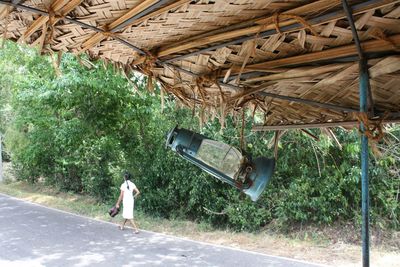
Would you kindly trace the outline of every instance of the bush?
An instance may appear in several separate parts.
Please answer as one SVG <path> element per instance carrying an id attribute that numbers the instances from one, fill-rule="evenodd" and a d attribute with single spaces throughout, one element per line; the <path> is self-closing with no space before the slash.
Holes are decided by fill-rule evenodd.
<path id="1" fill-rule="evenodd" d="M 228 185 L 218 181 L 165 148 L 166 133 L 179 122 L 180 127 L 200 132 L 213 139 L 225 142 L 240 148 L 241 144 L 241 121 L 231 117 L 226 117 L 226 128 L 221 130 L 219 120 L 210 120 L 200 130 L 198 123 L 199 110 L 177 109 L 173 98 L 168 96 L 164 98 L 165 106 L 161 111 L 159 90 L 149 93 L 145 91 L 146 79 L 134 75 L 129 83 L 111 66 L 97 62 L 91 70 L 81 66 L 72 55 L 64 55 L 60 64 L 61 76 L 56 76 L 48 57 L 41 57 L 34 51 L 8 44 L 4 50 L 0 50 L 0 88 L 6 88 L 7 92 L 0 102 L 2 106 L 8 105 L 12 108 L 6 115 L 2 113 L 0 127 L 5 133 L 5 146 L 9 152 L 19 178 L 35 182 L 39 179 L 62 190 L 89 194 L 103 201 L 115 201 L 119 193 L 123 170 L 129 170 L 133 175 L 133 180 L 142 193 L 137 208 L 151 214 L 169 218 L 181 218 L 210 223 L 218 227 L 230 227 L 238 231 L 245 230 L 255 231 L 274 221 L 282 225 L 297 223 L 329 224 L 339 220 L 359 220 L 360 206 L 360 173 L 358 133 L 338 129 L 335 134 L 343 146 L 342 150 L 318 130 L 313 130 L 313 134 L 321 138 L 317 141 L 298 131 L 287 132 L 280 141 L 276 171 L 266 191 L 257 203 L 250 202 L 249 198 Z M 378 143 L 384 154 L 379 158 L 370 157 L 370 186 L 372 223 L 386 227 L 399 228 L 399 161 L 400 155 L 398 141 L 400 134 L 399 127 L 392 126 L 391 130 L 392 140 L 388 143 Z M 262 121 L 259 114 L 253 118 L 248 114 L 245 127 L 244 149 L 255 157 L 260 156 L 272 157 L 273 149 L 269 148 L 273 134 L 251 132 L 252 119 Z M 130 83 L 134 83 L 140 90 L 140 94 L 135 94 Z"/>

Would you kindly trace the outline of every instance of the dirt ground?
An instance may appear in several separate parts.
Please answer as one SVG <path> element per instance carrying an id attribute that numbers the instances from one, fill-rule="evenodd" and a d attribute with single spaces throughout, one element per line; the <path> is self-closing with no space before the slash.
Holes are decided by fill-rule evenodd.
<path id="1" fill-rule="evenodd" d="M 289 236 L 266 230 L 257 234 L 253 233 L 237 233 L 226 231 L 198 231 L 197 226 L 192 223 L 187 222 L 185 226 L 180 225 L 179 230 L 167 224 L 152 230 L 164 233 L 210 243 L 243 249 L 261 253 L 285 257 L 317 263 L 329 266 L 341 267 L 362 266 L 361 242 L 349 243 L 344 241 L 352 238 L 358 240 L 360 235 L 355 227 L 341 226 L 320 228 L 312 227 L 292 232 Z M 377 245 L 376 238 L 372 231 L 371 237 L 370 258 L 370 266 L 389 267 L 400 267 L 400 252 L 399 248 L 400 236 L 399 232 L 388 235 L 380 240 L 380 245 Z M 350 235 L 356 235 L 351 238 Z"/>

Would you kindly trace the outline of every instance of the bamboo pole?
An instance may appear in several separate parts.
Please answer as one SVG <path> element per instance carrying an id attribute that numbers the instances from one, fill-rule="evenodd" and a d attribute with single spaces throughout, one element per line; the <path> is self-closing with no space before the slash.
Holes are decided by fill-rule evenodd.
<path id="1" fill-rule="evenodd" d="M 357 55 L 357 48 L 353 44 L 340 47 L 328 49 L 322 51 L 309 53 L 301 55 L 279 59 L 267 61 L 260 63 L 249 65 L 245 67 L 242 73 L 246 73 L 254 71 L 262 71 L 274 68 L 280 67 L 297 65 L 299 64 L 304 65 L 309 63 L 313 63 L 321 61 L 325 61 Z M 361 47 L 365 53 L 380 52 L 391 51 L 395 49 L 395 47 L 400 45 L 400 34 L 388 37 L 388 40 L 374 40 L 368 41 L 361 43 Z M 237 74 L 240 70 L 240 66 L 232 68 L 231 75 Z M 224 77 L 228 70 L 224 70 L 220 76 L 220 77 Z"/>
<path id="2" fill-rule="evenodd" d="M 105 26 L 111 33 L 115 33 L 131 25 L 139 24 L 149 18 L 157 16 L 172 9 L 184 5 L 192 0 L 183 0 L 176 2 L 170 4 L 157 10 L 156 9 L 165 4 L 169 2 L 169 0 L 163 0 L 156 3 L 153 1 L 146 1 L 133 8 L 126 14 L 110 24 Z M 108 37 L 103 34 L 97 33 L 91 36 L 83 45 L 83 47 L 77 54 L 81 53 L 89 49 Z M 116 39 L 115 35 L 113 39 Z"/>
<path id="3" fill-rule="evenodd" d="M 75 54 L 79 54 L 93 47 L 100 42 L 110 36 L 105 34 L 108 30 L 111 34 L 112 33 L 114 28 L 115 28 L 129 19 L 142 12 L 156 3 L 157 3 L 157 0 L 146 0 L 141 3 L 135 6 L 129 10 L 129 11 L 119 18 L 118 18 L 109 24 L 104 26 L 105 31 L 103 32 L 98 32 L 93 35 L 87 40 L 82 44 L 82 48 Z"/>
<path id="4" fill-rule="evenodd" d="M 50 9 L 54 12 L 56 12 L 64 15 L 69 13 L 70 12 L 84 0 L 73 0 L 68 2 L 70 3 L 64 3 L 67 1 L 61 0 L 56 0 L 51 4 Z M 46 23 L 49 21 L 49 16 L 41 16 L 33 22 L 20 38 L 18 41 L 23 42 L 27 39 L 35 32 L 40 28 Z M 54 24 L 58 22 L 61 18 L 55 18 L 54 20 Z M 14 3 L 13 1 L 13 4 L 17 5 L 20 3 Z"/>
<path id="5" fill-rule="evenodd" d="M 297 124 L 275 125 L 255 125 L 252 127 L 252 131 L 274 131 L 278 130 L 299 129 L 306 129 L 321 128 L 342 127 L 354 127 L 358 125 L 360 121 L 338 121 L 336 122 L 323 122 L 319 123 Z M 398 119 L 389 119 L 382 122 L 386 124 L 396 123 L 400 123 L 400 118 L 396 118 Z"/>
<path id="6" fill-rule="evenodd" d="M 147 0 L 134 7 L 128 12 L 124 15 L 108 25 L 103 27 L 111 33 L 115 33 L 123 29 L 132 24 L 141 22 L 149 18 L 163 13 L 173 8 L 175 8 L 189 2 L 188 0 L 182 0 L 178 2 L 169 5 L 158 10 L 155 10 L 170 1 L 168 0 L 163 0 L 159 1 L 151 0 Z M 97 44 L 109 36 L 100 33 L 96 33 L 91 37 L 83 44 L 83 48 L 77 52 L 77 54 L 81 53 L 89 49 Z"/>
<path id="7" fill-rule="evenodd" d="M 271 23 L 273 17 L 271 17 L 260 19 L 254 19 L 244 22 L 238 23 L 238 26 L 234 27 L 234 30 L 222 31 L 219 28 L 214 35 L 207 34 L 201 35 L 198 37 L 189 41 L 179 42 L 160 49 L 157 55 L 158 57 L 162 57 L 168 55 L 179 52 L 196 47 L 206 45 L 217 42 L 234 38 L 245 35 L 260 33 L 263 31 L 270 30 L 275 28 L 275 24 Z M 313 3 L 305 5 L 285 11 L 281 14 L 301 15 L 310 10 L 318 11 L 319 10 L 323 10 L 333 5 L 334 6 L 340 4 L 340 1 L 334 0 L 335 1 L 320 0 Z M 279 22 L 279 27 L 296 24 L 297 20 L 293 20 Z M 236 29 L 241 25 L 253 25 L 249 27 Z M 137 60 L 137 64 L 142 63 L 144 59 L 141 58 Z M 254 36 L 250 38 L 256 37 Z"/>
<path id="8" fill-rule="evenodd" d="M 180 56 L 169 59 L 165 62 L 170 62 L 178 60 L 205 52 L 215 50 L 219 48 L 241 43 L 253 39 L 257 37 L 262 38 L 276 34 L 275 24 L 270 22 L 268 24 L 252 26 L 247 28 L 233 30 L 233 31 L 219 33 L 215 35 L 203 37 L 189 41 L 190 42 L 172 44 L 165 48 L 160 48 L 157 57 L 163 57 L 175 53 L 201 46 L 209 45 L 209 44 L 228 40 L 231 39 L 235 39 L 234 40 L 202 49 Z M 399 2 L 399 0 L 371 0 L 354 6 L 354 13 L 359 14 L 391 4 L 395 2 Z M 340 11 L 336 11 L 331 13 L 311 19 L 308 22 L 311 27 L 331 22 L 337 20 L 345 18 L 344 12 Z M 290 20 L 279 22 L 279 28 L 282 33 L 286 33 L 300 30 L 306 27 L 294 19 L 290 19 Z M 298 8 L 297 8 L 283 12 L 282 14 L 299 14 Z M 271 21 L 273 17 L 270 17 L 263 20 L 259 20 L 257 23 Z M 134 62 L 135 64 L 139 64 L 143 62 L 145 58 L 140 58 Z M 238 39 L 233 38 L 241 37 L 240 36 L 247 36 Z M 310 5 L 314 6 L 316 3 L 311 3 Z M 304 8 L 308 5 L 301 7 Z"/>
<path id="9" fill-rule="evenodd" d="M 156 4 L 152 6 L 148 9 L 144 10 L 144 14 L 139 13 L 138 16 L 133 17 L 129 19 L 117 26 L 113 29 L 113 32 L 121 30 L 127 27 L 132 25 L 136 25 L 150 18 L 156 17 L 157 16 L 188 3 L 192 1 L 193 0 L 181 0 L 170 4 L 159 9 L 156 9 L 161 6 L 166 2 L 169 2 L 169 0 L 166 1 L 160 1 Z M 152 11 L 155 10 L 154 12 Z"/>
<path id="10" fill-rule="evenodd" d="M 332 104 L 327 103 L 323 103 L 312 100 L 304 99 L 293 97 L 281 95 L 265 92 L 258 92 L 257 95 L 261 96 L 274 98 L 288 101 L 295 102 L 312 106 L 334 110 L 336 110 L 342 112 L 357 112 L 357 109 L 356 109 L 349 107 L 344 107 Z"/>
<path id="11" fill-rule="evenodd" d="M 45 11 L 35 8 L 19 4 L 13 4 L 13 3 L 2 0 L 0 0 L 0 4 L 3 4 L 11 6 L 37 14 L 44 16 L 49 16 L 49 13 Z M 75 24 L 80 26 L 94 31 L 98 33 L 104 33 L 105 31 L 103 30 L 90 25 L 74 19 L 70 18 L 66 16 L 61 19 L 64 20 L 72 24 Z M 144 51 L 139 48 L 120 38 L 116 37 L 115 38 L 116 40 L 125 45 L 129 47 L 140 54 L 144 55 L 145 53 Z"/>
<path id="12" fill-rule="evenodd" d="M 140 3 L 132 8 L 126 13 L 122 16 L 118 18 L 114 21 L 110 23 L 107 27 L 110 31 L 116 28 L 120 25 L 125 22 L 144 11 L 148 8 L 154 5 L 158 2 L 162 3 L 166 1 L 164 0 L 145 0 Z"/>

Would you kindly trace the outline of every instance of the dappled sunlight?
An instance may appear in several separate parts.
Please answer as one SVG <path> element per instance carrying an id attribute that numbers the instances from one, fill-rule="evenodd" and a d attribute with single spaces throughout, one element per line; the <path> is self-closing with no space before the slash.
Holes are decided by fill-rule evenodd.
<path id="1" fill-rule="evenodd" d="M 25 258 L 20 260 L 0 260 L 0 266 L 13 267 L 22 267 L 20 266 L 29 267 L 42 267 L 47 266 L 47 263 L 52 261 L 56 261 L 62 258 L 63 254 L 61 253 L 54 253 L 56 254 L 42 255 L 38 255 L 36 258 L 34 254 L 30 257 Z"/>
<path id="2" fill-rule="evenodd" d="M 45 265 L 44 265 L 37 260 L 35 259 L 27 259 L 23 260 L 14 260 L 16 261 L 8 260 L 0 260 L 0 266 L 15 267 L 27 266 L 32 267 L 45 267 Z"/>
<path id="3" fill-rule="evenodd" d="M 54 200 L 54 197 L 50 196 L 41 195 L 37 194 L 38 195 L 29 196 L 31 197 L 26 197 L 25 200 L 32 201 L 40 203 L 46 203 L 52 200 Z"/>
<path id="4" fill-rule="evenodd" d="M 74 264 L 74 266 L 79 267 L 90 266 L 90 265 L 102 262 L 106 259 L 105 258 L 102 254 L 97 253 L 93 253 L 89 252 L 90 253 L 82 253 L 81 255 L 77 256 L 69 257 L 68 260 L 74 261 L 78 261 L 78 263 L 76 264 Z"/>
<path id="5" fill-rule="evenodd" d="M 207 244 L 195 242 L 170 236 L 142 231 L 138 234 L 134 234 L 132 228 L 127 227 L 124 231 L 118 230 L 117 225 L 88 219 L 70 214 L 47 209 L 39 206 L 10 199 L 0 195 L 1 202 L 0 207 L 0 222 L 2 230 L 0 244 L 0 266 L 78 266 L 82 267 L 94 265 L 99 266 L 217 266 L 246 266 L 251 262 L 251 266 L 291 266 L 283 263 L 281 259 L 239 251 L 234 251 L 220 247 L 213 247 Z M 308 264 L 296 264 L 296 266 L 312 266 Z"/>
<path id="6" fill-rule="evenodd" d="M 5 201 L 0 201 L 0 219 L 6 222 L 5 226 L 1 225 L 0 238 L 0 266 L 59 266 L 59 262 L 65 262 L 67 266 L 87 266 L 91 265 L 108 266 L 117 259 L 124 259 L 119 266 L 177 266 L 211 266 L 210 259 L 222 259 L 226 262 L 233 262 L 229 257 L 224 256 L 225 248 L 217 247 L 212 248 L 205 244 L 188 242 L 184 239 L 162 234 L 154 234 L 143 231 L 137 235 L 133 234 L 133 229 L 128 227 L 123 231 L 119 231 L 116 224 L 103 223 L 93 220 L 87 220 L 68 213 L 62 213 L 62 219 L 57 219 L 61 213 L 53 211 L 45 214 L 40 206 L 32 205 L 28 208 L 20 209 L 18 205 L 13 205 Z M 191 238 L 216 244 L 240 247 L 247 247 L 252 250 L 275 255 L 286 256 L 297 259 L 314 258 L 316 262 L 333 263 L 337 267 L 360 266 L 360 253 L 358 245 L 350 246 L 340 242 L 333 244 L 326 244 L 316 248 L 311 245 L 296 239 L 289 244 L 285 237 L 281 240 L 270 238 L 269 234 L 243 234 L 237 235 L 224 231 L 202 234 L 195 230 L 193 224 L 186 224 L 186 230 L 174 233 L 178 235 L 187 235 Z M 375 266 L 396 267 L 395 263 L 400 262 L 400 254 L 394 252 L 381 254 L 376 250 L 371 256 L 371 263 Z M 4 256 L 1 251 L 10 255 L 16 255 L 16 258 Z M 273 266 L 270 259 L 267 264 L 259 266 Z M 121 219 L 115 219 L 113 223 L 119 223 Z M 165 223 L 159 223 L 160 227 L 165 227 Z"/>

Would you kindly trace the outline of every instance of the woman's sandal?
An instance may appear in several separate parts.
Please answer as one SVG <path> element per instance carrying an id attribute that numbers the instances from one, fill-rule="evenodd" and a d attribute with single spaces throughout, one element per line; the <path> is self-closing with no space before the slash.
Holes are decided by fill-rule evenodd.
<path id="1" fill-rule="evenodd" d="M 124 230 L 124 227 L 120 226 L 118 226 L 119 231 L 120 230 Z"/>
<path id="2" fill-rule="evenodd" d="M 133 232 L 135 233 L 133 234 L 139 234 L 139 231 L 137 230 Z"/>

